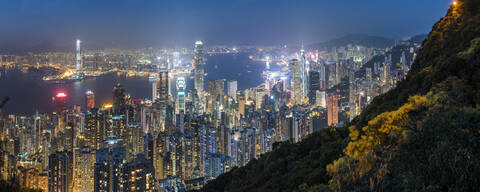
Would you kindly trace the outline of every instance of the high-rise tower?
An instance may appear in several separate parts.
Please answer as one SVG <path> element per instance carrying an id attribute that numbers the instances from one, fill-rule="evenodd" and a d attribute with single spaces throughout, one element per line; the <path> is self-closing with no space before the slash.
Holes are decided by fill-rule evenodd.
<path id="1" fill-rule="evenodd" d="M 89 90 L 84 94 L 86 94 L 85 98 L 86 100 L 85 99 L 86 103 L 86 106 L 87 110 L 95 107 L 95 95 L 93 91 Z"/>
<path id="2" fill-rule="evenodd" d="M 389 84 L 390 78 L 390 73 L 391 63 L 391 59 L 387 56 L 385 56 L 385 60 L 383 72 L 383 83 L 385 84 Z"/>
<path id="3" fill-rule="evenodd" d="M 326 77 L 326 67 L 324 62 L 322 61 L 320 64 L 319 68 L 320 76 L 320 87 L 323 92 L 325 90 L 327 86 Z"/>
<path id="4" fill-rule="evenodd" d="M 300 77 L 302 82 L 301 83 L 302 92 L 301 93 L 301 97 L 302 99 L 306 97 L 308 93 L 308 69 L 307 62 L 304 49 L 301 49 L 300 52 Z"/>
<path id="5" fill-rule="evenodd" d="M 334 126 L 339 123 L 338 114 L 339 110 L 338 101 L 338 96 L 335 94 L 329 94 L 327 104 L 328 105 L 327 108 L 328 126 Z"/>
<path id="6" fill-rule="evenodd" d="M 204 89 L 204 64 L 205 66 L 204 49 L 203 44 L 200 40 L 195 43 L 194 54 L 194 84 L 195 88 L 197 91 L 199 96 L 203 95 Z"/>
<path id="7" fill-rule="evenodd" d="M 293 98 L 295 102 L 295 104 L 299 104 L 301 103 L 303 99 L 302 95 L 303 91 L 302 88 L 301 69 L 299 60 L 295 59 L 294 59 L 290 61 L 289 65 L 290 75 L 291 89 L 293 94 Z"/>
<path id="8" fill-rule="evenodd" d="M 157 80 L 157 96 L 159 100 L 163 102 L 168 100 L 169 92 L 169 75 L 168 71 L 160 71 Z"/>
<path id="9" fill-rule="evenodd" d="M 177 114 L 181 112 L 182 114 L 185 110 L 185 106 L 186 92 L 186 81 L 185 77 L 180 76 L 176 78 L 177 99 L 177 108 L 176 112 Z"/>
<path id="10" fill-rule="evenodd" d="M 81 64 L 81 42 L 80 40 L 76 40 L 76 72 L 78 73 L 80 72 L 82 67 Z"/>
<path id="11" fill-rule="evenodd" d="M 114 86 L 113 93 L 113 110 L 116 115 L 123 114 L 124 110 L 126 109 L 126 105 L 125 98 L 126 92 L 122 85 L 119 82 L 118 84 Z"/>

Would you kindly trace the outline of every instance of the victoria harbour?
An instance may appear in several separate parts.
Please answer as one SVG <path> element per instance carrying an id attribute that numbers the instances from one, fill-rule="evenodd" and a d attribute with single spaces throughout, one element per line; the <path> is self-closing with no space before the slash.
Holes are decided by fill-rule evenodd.
<path id="1" fill-rule="evenodd" d="M 135 98 L 151 98 L 152 94 L 151 83 L 147 77 L 127 77 L 122 73 L 111 73 L 97 77 L 91 77 L 81 81 L 58 83 L 43 82 L 42 78 L 47 72 L 52 73 L 49 69 L 44 69 L 28 68 L 23 70 L 18 67 L 9 68 L 5 67 L 0 67 L 0 95 L 9 96 L 11 104 L 6 106 L 3 110 L 5 114 L 15 114 L 20 115 L 33 114 L 37 112 L 51 112 L 55 110 L 55 106 L 52 99 L 58 91 L 63 91 L 69 94 L 68 105 L 79 105 L 85 107 L 84 95 L 87 90 L 91 90 L 95 92 L 97 102 L 100 104 L 112 102 L 113 86 L 120 82 L 131 94 Z M 244 89 L 258 85 L 262 82 L 261 72 L 265 67 L 264 63 L 250 60 L 247 53 L 241 53 L 239 54 L 225 54 L 211 55 L 207 56 L 206 69 L 207 74 L 206 79 L 212 80 L 217 79 L 235 80 L 242 79 L 239 83 L 239 89 Z"/>

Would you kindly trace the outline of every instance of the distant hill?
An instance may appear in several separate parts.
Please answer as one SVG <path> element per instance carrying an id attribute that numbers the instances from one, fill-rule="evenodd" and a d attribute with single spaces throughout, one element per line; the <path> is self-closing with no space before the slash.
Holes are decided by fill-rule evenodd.
<path id="1" fill-rule="evenodd" d="M 364 34 L 352 34 L 340 38 L 321 43 L 314 44 L 307 46 L 307 48 L 314 49 L 319 49 L 321 50 L 326 49 L 330 50 L 333 47 L 347 46 L 348 44 L 361 45 L 368 47 L 383 48 L 389 47 L 395 45 L 395 40 L 387 38 L 376 36 L 372 36 Z"/>
<path id="2" fill-rule="evenodd" d="M 50 41 L 46 41 L 36 44 L 32 46 L 26 46 L 14 45 L 16 46 L 8 45 L 0 45 L 0 54 L 8 54 L 21 55 L 25 55 L 29 53 L 34 53 L 57 52 L 75 52 L 75 40 L 70 41 L 72 42 L 62 43 L 63 44 L 55 43 Z M 93 42 L 82 42 L 82 49 L 85 50 L 105 49 L 110 48 L 114 48 L 118 47 L 116 43 L 111 43 L 107 45 L 102 45 L 101 43 Z"/>
<path id="3" fill-rule="evenodd" d="M 235 169 L 220 176 L 206 185 L 201 191 L 480 191 L 480 94 L 480 0 L 458 0 L 458 4 L 450 9 L 444 18 L 437 22 L 426 40 L 405 80 L 399 83 L 396 88 L 378 97 L 356 118 L 344 128 L 323 130 L 296 144 L 279 144 L 274 150 L 251 162 L 245 167 Z"/>
<path id="4" fill-rule="evenodd" d="M 409 42 L 420 44 L 425 40 L 428 38 L 428 34 L 421 34 L 419 35 L 414 36 L 408 40 L 411 41 Z"/>

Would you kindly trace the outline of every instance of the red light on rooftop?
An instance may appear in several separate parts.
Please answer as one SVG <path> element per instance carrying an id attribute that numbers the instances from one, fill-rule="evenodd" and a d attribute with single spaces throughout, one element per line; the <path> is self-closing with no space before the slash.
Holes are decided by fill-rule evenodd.
<path id="1" fill-rule="evenodd" d="M 66 97 L 67 95 L 65 93 L 61 92 L 59 93 L 57 93 L 56 97 Z"/>

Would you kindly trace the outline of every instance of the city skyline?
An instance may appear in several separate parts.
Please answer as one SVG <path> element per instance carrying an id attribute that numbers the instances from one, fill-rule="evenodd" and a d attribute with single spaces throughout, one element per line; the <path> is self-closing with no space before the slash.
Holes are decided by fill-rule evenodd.
<path id="1" fill-rule="evenodd" d="M 0 25 L 8 27 L 0 32 L 0 191 L 53 192 L 129 192 L 244 191 L 390 191 L 478 191 L 480 153 L 475 147 L 480 141 L 480 98 L 478 78 L 480 71 L 480 0 L 403 1 L 367 0 L 363 1 L 265 0 L 198 0 L 156 1 L 108 0 L 102 1 L 84 0 L 37 2 L 29 0 L 11 1 L 0 2 Z M 446 15 L 435 23 L 429 35 L 422 32 L 436 21 L 435 17 L 446 10 Z M 5 14 L 14 19 L 4 19 Z"/>

